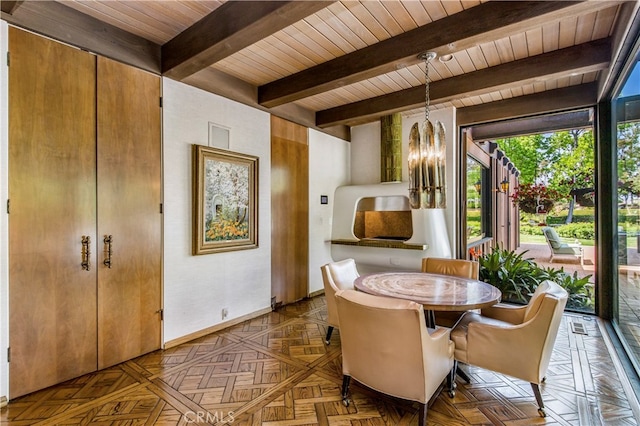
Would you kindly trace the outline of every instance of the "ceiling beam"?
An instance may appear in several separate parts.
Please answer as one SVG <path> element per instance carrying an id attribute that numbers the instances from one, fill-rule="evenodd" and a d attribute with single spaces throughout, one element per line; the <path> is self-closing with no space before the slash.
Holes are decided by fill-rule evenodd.
<path id="1" fill-rule="evenodd" d="M 50 1 L 24 1 L 17 8 L 13 8 L 12 14 L 6 13 L 3 0 L 2 19 L 13 25 L 41 34 L 54 39 L 122 62 L 160 75 L 160 46 L 152 42 L 82 13 L 58 2 Z"/>
<path id="2" fill-rule="evenodd" d="M 8 0 L 4 0 L 0 2 L 0 10 L 5 13 L 11 15 L 13 14 L 23 1 L 24 0 L 12 1 Z"/>
<path id="3" fill-rule="evenodd" d="M 434 51 L 439 55 L 460 51 L 488 41 L 506 37 L 515 32 L 521 33 L 550 21 L 598 10 L 612 6 L 609 2 L 526 1 L 490 1 L 414 29 L 391 38 L 264 85 L 259 87 L 258 102 L 262 105 L 270 107 L 287 103 L 393 71 L 420 62 L 417 55 L 425 51 Z"/>
<path id="4" fill-rule="evenodd" d="M 502 121 L 476 125 L 471 128 L 471 134 L 474 142 L 543 133 L 554 131 L 559 131 L 593 126 L 593 116 L 592 111 L 588 109 L 556 114 L 544 115 L 513 120 Z"/>
<path id="5" fill-rule="evenodd" d="M 181 80 L 223 59 L 300 20 L 330 5 L 334 1 L 228 1 L 162 46 L 162 74 L 174 79 Z"/>
<path id="6" fill-rule="evenodd" d="M 605 38 L 507 63 L 430 83 L 430 103 L 436 104 L 477 95 L 491 91 L 497 91 L 517 85 L 519 86 L 549 79 L 556 79 L 564 75 L 596 71 L 607 67 L 611 57 L 611 39 Z M 320 127 L 355 122 L 375 121 L 381 115 L 385 115 L 425 106 L 425 84 L 412 88 L 316 112 L 316 125 Z"/>
<path id="7" fill-rule="evenodd" d="M 457 109 L 456 121 L 458 126 L 465 126 L 494 121 L 554 112 L 564 111 L 572 109 L 595 106 L 597 99 L 598 84 L 595 82 L 551 90 L 523 96 Z"/>

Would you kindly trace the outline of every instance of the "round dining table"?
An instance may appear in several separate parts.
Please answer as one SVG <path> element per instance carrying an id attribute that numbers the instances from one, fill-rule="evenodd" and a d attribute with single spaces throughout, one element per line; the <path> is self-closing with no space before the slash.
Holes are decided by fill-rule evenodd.
<path id="1" fill-rule="evenodd" d="M 410 300 L 422 304 L 427 314 L 427 326 L 435 327 L 433 311 L 464 311 L 492 306 L 501 300 L 501 293 L 499 289 L 487 283 L 477 280 L 452 276 L 418 272 L 383 272 L 363 275 L 355 280 L 354 285 L 357 290 L 374 295 L 390 297 Z"/>

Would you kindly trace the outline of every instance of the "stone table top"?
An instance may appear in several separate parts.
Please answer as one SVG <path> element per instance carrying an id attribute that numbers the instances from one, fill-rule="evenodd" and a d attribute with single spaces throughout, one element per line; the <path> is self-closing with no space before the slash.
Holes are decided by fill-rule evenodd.
<path id="1" fill-rule="evenodd" d="M 357 278 L 354 283 L 355 289 L 371 294 L 382 296 L 411 300 L 423 305 L 425 309 L 437 311 L 461 311 L 489 307 L 499 302 L 501 298 L 500 290 L 489 284 L 481 281 L 451 276 L 417 272 L 386 272 L 363 275 Z"/>

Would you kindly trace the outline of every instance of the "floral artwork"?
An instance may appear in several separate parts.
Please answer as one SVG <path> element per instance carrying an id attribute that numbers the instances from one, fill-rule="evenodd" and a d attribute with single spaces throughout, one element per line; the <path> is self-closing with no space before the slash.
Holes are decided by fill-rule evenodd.
<path id="1" fill-rule="evenodd" d="M 257 167 L 257 158 L 224 150 L 194 145 L 194 245 L 193 250 L 194 254 L 204 254 L 223 251 L 237 250 L 257 247 L 256 229 L 257 213 L 256 205 Z"/>

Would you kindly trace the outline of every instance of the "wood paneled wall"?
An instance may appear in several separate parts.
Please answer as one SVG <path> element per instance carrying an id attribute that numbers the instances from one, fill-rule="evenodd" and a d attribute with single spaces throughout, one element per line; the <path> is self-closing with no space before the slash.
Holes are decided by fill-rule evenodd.
<path id="1" fill-rule="evenodd" d="M 309 175 L 308 158 L 308 128 L 271 115 L 271 160 L 272 258 L 272 300 L 277 304 L 288 304 L 307 296 L 308 292 L 309 223 L 308 218 L 309 209 L 308 198 Z"/>

